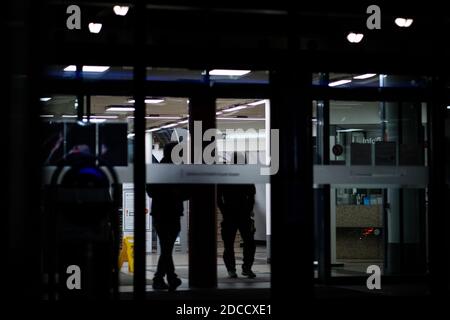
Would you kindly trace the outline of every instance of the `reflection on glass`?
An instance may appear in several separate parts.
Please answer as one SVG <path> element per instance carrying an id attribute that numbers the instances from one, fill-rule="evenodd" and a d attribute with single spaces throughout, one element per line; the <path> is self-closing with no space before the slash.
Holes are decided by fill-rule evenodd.
<path id="1" fill-rule="evenodd" d="M 336 88 L 344 88 L 373 87 L 373 88 L 380 87 L 406 87 L 404 88 L 412 87 L 423 88 L 429 86 L 431 82 L 430 77 L 422 76 L 409 76 L 391 75 L 372 73 L 361 73 L 357 74 L 341 73 L 314 73 L 313 75 L 312 84 L 318 86 L 325 86 Z"/>

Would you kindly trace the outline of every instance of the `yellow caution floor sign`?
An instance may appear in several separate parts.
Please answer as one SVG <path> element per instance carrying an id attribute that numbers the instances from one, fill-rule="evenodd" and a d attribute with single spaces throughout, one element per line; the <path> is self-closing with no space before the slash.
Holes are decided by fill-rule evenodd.
<path id="1" fill-rule="evenodd" d="M 127 236 L 123 238 L 122 247 L 119 258 L 119 269 L 121 269 L 124 262 L 128 262 L 128 268 L 129 272 L 133 273 L 134 271 L 134 240 L 132 236 Z"/>

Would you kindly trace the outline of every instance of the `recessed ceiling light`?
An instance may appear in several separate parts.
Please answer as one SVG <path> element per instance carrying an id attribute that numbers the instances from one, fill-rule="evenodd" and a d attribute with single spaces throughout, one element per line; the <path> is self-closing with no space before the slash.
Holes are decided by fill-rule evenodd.
<path id="1" fill-rule="evenodd" d="M 125 16 L 127 13 L 129 9 L 129 7 L 127 6 L 121 6 L 117 5 L 113 7 L 113 10 L 115 14 L 121 16 Z"/>
<path id="2" fill-rule="evenodd" d="M 403 18 L 399 17 L 395 19 L 395 24 L 400 27 L 410 27 L 412 24 L 413 23 L 413 19 L 409 18 Z"/>
<path id="3" fill-rule="evenodd" d="M 251 72 L 251 70 L 239 70 L 221 69 L 214 69 L 210 71 L 209 70 L 209 75 L 216 76 L 242 76 Z"/>
<path id="4" fill-rule="evenodd" d="M 51 97 L 43 97 L 41 98 L 40 99 L 41 102 L 46 102 L 52 99 Z"/>
<path id="5" fill-rule="evenodd" d="M 91 22 L 90 24 L 89 22 L 88 28 L 89 26 L 89 31 L 96 34 L 100 32 L 102 27 L 102 24 L 101 23 L 97 23 Z"/>
<path id="6" fill-rule="evenodd" d="M 378 74 L 368 73 L 367 74 L 363 74 L 358 76 L 354 76 L 353 79 L 357 79 L 360 80 L 370 78 L 375 76 Z"/>
<path id="7" fill-rule="evenodd" d="M 351 82 L 351 80 L 345 79 L 344 80 L 340 80 L 329 83 L 329 86 L 332 87 L 346 84 Z"/>
<path id="8" fill-rule="evenodd" d="M 347 40 L 351 43 L 358 43 L 363 39 L 364 35 L 362 33 L 358 33 L 350 32 L 347 36 Z"/>

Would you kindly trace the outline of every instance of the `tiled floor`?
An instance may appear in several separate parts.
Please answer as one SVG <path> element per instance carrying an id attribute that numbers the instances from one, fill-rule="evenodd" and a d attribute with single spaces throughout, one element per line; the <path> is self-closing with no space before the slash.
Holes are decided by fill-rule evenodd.
<path id="1" fill-rule="evenodd" d="M 255 261 L 253 266 L 253 270 L 257 276 L 255 279 L 249 279 L 240 275 L 240 266 L 242 263 L 242 249 L 236 249 L 236 260 L 238 272 L 238 279 L 229 279 L 222 257 L 222 250 L 218 249 L 217 267 L 218 281 L 218 289 L 225 289 L 248 288 L 250 289 L 263 288 L 270 288 L 270 266 L 267 262 L 266 248 L 263 246 L 258 246 L 255 256 Z M 176 272 L 183 282 L 183 283 L 177 290 L 188 290 L 188 255 L 177 252 L 173 254 Z M 128 266 L 126 262 L 122 267 L 120 279 L 120 292 L 130 292 L 133 290 L 132 283 L 132 274 L 128 272 Z M 156 253 L 147 255 L 147 271 L 146 275 L 147 279 L 147 291 L 153 291 L 151 284 L 151 280 L 156 269 L 157 262 L 159 257 Z"/>

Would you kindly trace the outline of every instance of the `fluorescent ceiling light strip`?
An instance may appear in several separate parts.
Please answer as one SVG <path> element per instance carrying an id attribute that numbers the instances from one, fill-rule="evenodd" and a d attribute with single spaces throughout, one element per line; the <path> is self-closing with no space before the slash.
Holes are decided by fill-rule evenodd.
<path id="1" fill-rule="evenodd" d="M 146 132 L 152 132 L 157 131 L 161 129 L 161 127 L 156 127 L 158 128 L 154 128 L 146 130 Z"/>
<path id="2" fill-rule="evenodd" d="M 260 100 L 255 102 L 249 103 L 248 104 L 249 106 L 253 106 L 265 104 L 266 101 L 264 100 Z"/>
<path id="3" fill-rule="evenodd" d="M 144 103 L 145 102 L 147 104 L 157 104 L 165 101 L 163 100 L 165 99 L 145 99 Z M 135 99 L 130 99 L 129 98 L 128 103 L 133 103 L 133 104 L 135 103 Z"/>
<path id="4" fill-rule="evenodd" d="M 238 106 L 222 110 L 224 112 L 231 112 L 247 108 L 249 106 L 245 105 L 240 105 L 242 106 Z"/>
<path id="5" fill-rule="evenodd" d="M 362 129 L 339 129 L 335 131 L 339 132 L 352 132 L 365 131 Z"/>
<path id="6" fill-rule="evenodd" d="M 99 72 L 99 73 L 107 71 L 110 67 L 108 66 L 83 66 L 82 68 L 83 72 Z"/>
<path id="7" fill-rule="evenodd" d="M 75 118 L 78 116 L 76 115 L 62 115 L 62 118 Z"/>
<path id="8" fill-rule="evenodd" d="M 239 70 L 221 69 L 214 69 L 210 71 L 209 70 L 209 75 L 216 76 L 242 76 L 251 72 L 251 70 Z"/>
<path id="9" fill-rule="evenodd" d="M 46 102 L 52 99 L 51 97 L 41 97 L 40 100 L 42 102 Z"/>
<path id="10" fill-rule="evenodd" d="M 217 113 L 216 111 L 216 115 L 220 115 L 224 113 L 222 111 L 218 111 Z"/>
<path id="11" fill-rule="evenodd" d="M 55 116 L 53 115 L 40 115 L 41 118 L 52 118 Z"/>
<path id="12" fill-rule="evenodd" d="M 351 80 L 343 79 L 345 80 L 340 80 L 329 83 L 329 86 L 332 87 L 341 85 L 346 84 L 351 82 Z"/>
<path id="13" fill-rule="evenodd" d="M 180 121 L 176 124 L 184 124 L 188 123 L 188 120 L 182 120 L 184 121 Z"/>
<path id="14" fill-rule="evenodd" d="M 363 74 L 358 76 L 353 77 L 353 79 L 357 79 L 360 80 L 370 78 L 375 76 L 378 74 L 368 73 L 367 74 Z"/>
<path id="15" fill-rule="evenodd" d="M 89 117 L 92 119 L 117 119 L 118 117 L 119 116 L 113 115 L 104 115 L 100 116 L 92 115 Z"/>
<path id="16" fill-rule="evenodd" d="M 107 112 L 132 112 L 136 109 L 133 107 L 111 107 L 106 109 Z"/>
<path id="17" fill-rule="evenodd" d="M 86 72 L 99 73 L 107 71 L 110 67 L 108 66 L 83 66 L 82 69 L 83 72 Z M 70 65 L 62 69 L 66 72 L 75 72 L 76 70 L 76 66 L 74 65 Z"/>
<path id="18" fill-rule="evenodd" d="M 92 119 L 83 118 L 83 120 L 81 121 L 85 122 L 100 123 L 102 123 L 106 121 L 108 119 L 93 118 L 95 119 L 90 118 Z"/>
<path id="19" fill-rule="evenodd" d="M 446 109 L 450 110 L 450 105 L 446 107 L 448 108 Z"/>

